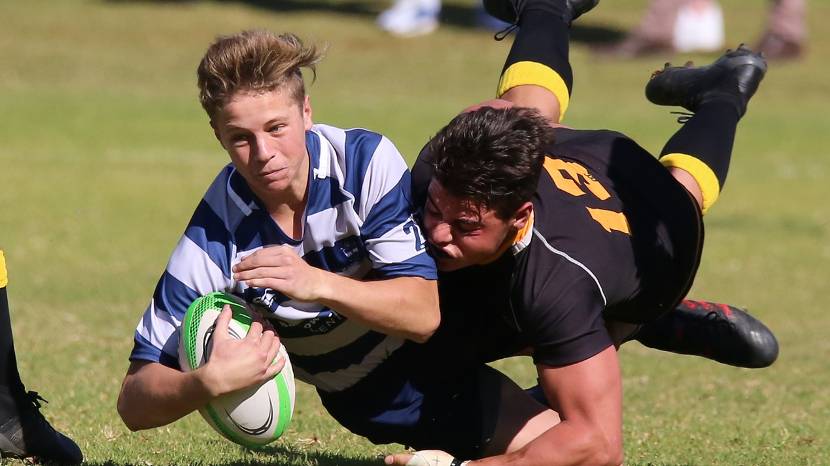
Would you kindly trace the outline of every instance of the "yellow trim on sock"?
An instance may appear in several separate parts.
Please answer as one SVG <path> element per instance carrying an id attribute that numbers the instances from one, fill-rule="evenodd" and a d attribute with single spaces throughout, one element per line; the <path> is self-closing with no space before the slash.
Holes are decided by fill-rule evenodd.
<path id="1" fill-rule="evenodd" d="M 535 85 L 546 88 L 556 96 L 559 102 L 560 108 L 560 122 L 563 118 L 569 104 L 569 94 L 568 89 L 564 81 L 558 73 L 551 68 L 540 63 L 528 61 L 520 61 L 512 64 L 505 70 L 500 79 L 497 92 L 497 97 L 501 97 L 504 93 L 513 88 L 522 85 Z"/>
<path id="2" fill-rule="evenodd" d="M 662 164 L 668 168 L 679 168 L 691 174 L 700 187 L 702 195 L 703 203 L 701 210 L 705 214 L 710 207 L 714 204 L 718 197 L 720 192 L 720 185 L 717 177 L 711 168 L 699 159 L 691 155 L 679 153 L 672 153 L 664 156 L 659 159 Z"/>
<path id="3" fill-rule="evenodd" d="M 5 262 L 4 253 L 2 249 L 0 249 L 0 288 L 6 287 L 8 280 L 7 272 Z"/>

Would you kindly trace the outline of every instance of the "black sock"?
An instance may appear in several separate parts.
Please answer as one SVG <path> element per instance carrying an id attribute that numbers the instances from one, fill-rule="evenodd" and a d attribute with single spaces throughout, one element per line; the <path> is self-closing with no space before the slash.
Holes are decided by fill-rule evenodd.
<path id="1" fill-rule="evenodd" d="M 725 183 L 730 163 L 737 125 L 740 116 L 731 102 L 725 101 L 711 101 L 700 106 L 697 111 L 668 141 L 661 153 L 661 161 L 666 166 L 680 168 L 690 173 L 700 185 L 704 200 L 704 211 L 713 204 Z"/>
<path id="2" fill-rule="evenodd" d="M 538 2 L 540 4 L 530 3 L 523 9 L 519 23 L 519 29 L 505 63 L 499 85 L 498 96 L 517 85 L 533 84 L 545 87 L 555 94 L 559 101 L 562 115 L 567 107 L 573 85 L 573 75 L 569 60 L 569 27 L 555 3 Z"/>
<path id="3" fill-rule="evenodd" d="M 5 262 L 2 249 L 0 252 L 0 390 L 4 389 L 12 394 L 21 394 L 25 391 L 18 372 L 14 347 L 6 285 L 7 277 L 5 266 Z"/>

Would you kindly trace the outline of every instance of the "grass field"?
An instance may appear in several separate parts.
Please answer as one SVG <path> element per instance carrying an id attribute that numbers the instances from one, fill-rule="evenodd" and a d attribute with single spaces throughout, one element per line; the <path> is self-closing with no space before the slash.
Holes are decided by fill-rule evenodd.
<path id="1" fill-rule="evenodd" d="M 215 35 L 253 27 L 295 31 L 308 40 L 329 42 L 329 54 L 310 89 L 317 121 L 343 126 L 364 126 L 388 135 L 411 161 L 430 134 L 464 106 L 491 96 L 508 44 L 493 42 L 488 33 L 470 27 L 472 1 L 446 2 L 448 24 L 429 37 L 406 41 L 387 37 L 373 27 L 373 18 L 386 2 L 307 0 L 169 2 L 8 0 L 0 3 L 0 237 L 10 269 L 10 297 L 18 358 L 24 381 L 51 401 L 43 411 L 54 425 L 78 440 L 90 464 L 154 466 L 164 464 L 377 465 L 376 455 L 401 446 L 375 446 L 345 431 L 325 414 L 311 388 L 301 385 L 294 419 L 286 436 L 264 452 L 251 453 L 222 440 L 196 415 L 160 429 L 131 434 L 116 415 L 115 402 L 131 346 L 133 331 L 173 246 L 207 184 L 226 161 L 197 102 L 194 69 L 204 49 Z M 693 295 L 748 306 L 777 332 L 782 350 L 776 366 L 762 371 L 738 370 L 699 359 L 659 353 L 633 343 L 621 349 L 625 389 L 625 435 L 627 464 L 830 465 L 830 338 L 830 318 L 825 301 L 830 277 L 829 122 L 824 112 L 830 98 L 829 36 L 823 22 L 830 19 L 830 3 L 815 1 L 810 4 L 811 50 L 804 62 L 773 66 L 739 129 L 730 178 L 720 202 L 707 217 L 707 246 Z M 605 127 L 624 131 L 655 152 L 677 125 L 666 110 L 648 105 L 641 89 L 651 70 L 664 62 L 663 57 L 625 62 L 599 60 L 589 53 L 586 43 L 634 24 L 646 0 L 608 0 L 583 20 L 571 53 L 577 84 L 566 123 L 578 127 Z M 728 42 L 752 41 L 760 31 L 767 1 L 724 0 Z M 528 361 L 515 360 L 498 365 L 526 386 L 534 380 Z"/>

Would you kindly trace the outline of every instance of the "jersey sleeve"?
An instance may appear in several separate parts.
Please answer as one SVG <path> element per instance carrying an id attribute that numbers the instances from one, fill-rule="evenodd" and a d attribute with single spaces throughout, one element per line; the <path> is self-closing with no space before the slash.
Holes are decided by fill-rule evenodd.
<path id="1" fill-rule="evenodd" d="M 433 260 L 426 252 L 424 237 L 414 216 L 414 206 L 411 199 L 411 175 L 400 153 L 388 139 L 382 138 L 375 151 L 367 169 L 362 184 L 358 211 L 363 213 L 363 224 L 361 228 L 361 235 L 373 267 L 378 275 L 384 277 L 407 276 L 416 276 L 428 279 L 437 279 L 437 271 Z"/>
<path id="2" fill-rule="evenodd" d="M 130 355 L 131 362 L 141 360 L 161 363 L 169 367 L 178 368 L 178 349 L 179 329 L 186 310 L 196 298 L 214 291 L 229 291 L 233 285 L 230 275 L 230 259 L 232 252 L 231 234 L 227 227 L 227 218 L 213 200 L 217 197 L 213 191 L 223 182 L 218 178 L 198 207 L 173 252 L 165 270 L 158 282 L 151 300 L 135 330 L 133 350 Z"/>
<path id="3" fill-rule="evenodd" d="M 527 310 L 521 317 L 520 325 L 528 332 L 529 344 L 533 349 L 533 358 L 535 363 L 558 367 L 573 364 L 590 358 L 613 344 L 604 324 L 602 313 L 605 305 L 601 290 L 591 276 L 578 267 L 569 265 L 564 267 L 569 273 L 558 273 L 554 279 L 553 273 L 533 284 L 536 290 L 531 297 Z"/>

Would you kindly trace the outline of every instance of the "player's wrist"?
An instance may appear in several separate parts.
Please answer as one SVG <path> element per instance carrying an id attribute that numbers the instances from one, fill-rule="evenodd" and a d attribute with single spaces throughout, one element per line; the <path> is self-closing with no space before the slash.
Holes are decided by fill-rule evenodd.
<path id="1" fill-rule="evenodd" d="M 310 301 L 326 304 L 332 303 L 338 301 L 338 291 L 337 280 L 344 278 L 331 272 L 320 269 L 315 269 L 316 276 L 314 280 L 312 280 L 313 283 L 312 294 L 316 297 Z"/>
<path id="2" fill-rule="evenodd" d="M 406 466 L 467 466 L 471 465 L 471 461 L 458 459 L 446 452 L 439 450 L 421 450 L 413 453 L 406 463 Z M 394 456 L 388 456 L 385 464 L 404 464 L 395 461 Z"/>
<path id="3" fill-rule="evenodd" d="M 222 379 L 215 372 L 212 365 L 208 363 L 189 373 L 188 374 L 192 376 L 200 388 L 201 391 L 210 399 L 216 398 L 224 394 L 222 387 Z"/>

